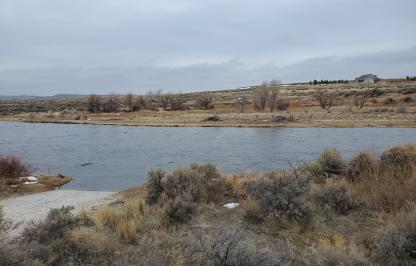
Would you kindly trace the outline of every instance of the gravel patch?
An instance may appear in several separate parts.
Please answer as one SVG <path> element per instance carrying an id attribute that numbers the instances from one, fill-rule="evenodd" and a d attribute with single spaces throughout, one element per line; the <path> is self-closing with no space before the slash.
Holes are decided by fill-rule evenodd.
<path id="1" fill-rule="evenodd" d="M 43 220 L 51 209 L 69 205 L 74 207 L 73 213 L 79 212 L 83 208 L 88 209 L 101 203 L 112 201 L 114 200 L 113 196 L 114 192 L 96 191 L 86 191 L 64 190 L 56 190 L 54 191 L 43 192 L 25 196 L 8 198 L 0 201 L 0 206 L 2 206 L 5 219 L 15 223 L 19 223 L 19 225 L 15 231 L 20 231 L 25 225 L 31 221 L 36 221 Z"/>

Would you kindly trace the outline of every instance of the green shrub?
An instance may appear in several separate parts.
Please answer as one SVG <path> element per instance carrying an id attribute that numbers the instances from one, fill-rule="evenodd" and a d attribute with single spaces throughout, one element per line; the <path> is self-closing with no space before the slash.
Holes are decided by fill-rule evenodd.
<path id="1" fill-rule="evenodd" d="M 147 191 L 146 202 L 149 206 L 150 205 L 157 203 L 163 190 L 162 184 L 162 180 L 165 175 L 164 171 L 160 169 L 152 169 L 148 174 L 148 179 L 146 184 L 148 192 Z"/>

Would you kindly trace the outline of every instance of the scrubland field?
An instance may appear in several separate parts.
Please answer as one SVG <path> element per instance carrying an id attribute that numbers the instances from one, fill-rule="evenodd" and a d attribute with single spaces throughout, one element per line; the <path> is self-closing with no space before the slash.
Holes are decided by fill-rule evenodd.
<path id="1" fill-rule="evenodd" d="M 416 146 L 409 144 L 390 148 L 379 154 L 372 154 L 366 151 L 359 152 L 349 160 L 344 160 L 336 150 L 330 149 L 324 151 L 316 161 L 295 167 L 291 170 L 259 174 L 247 172 L 234 175 L 223 174 L 213 165 L 196 165 L 166 173 L 161 168 L 149 171 L 146 185 L 121 192 L 117 201 L 100 206 L 92 211 L 86 210 L 73 214 L 70 206 L 52 210 L 44 221 L 38 221 L 28 225 L 18 239 L 12 238 L 8 232 L 14 228 L 10 222 L 0 218 L 0 265 L 7 265 L 415 265 L 416 256 Z M 222 207 L 229 203 L 237 203 L 228 208 Z"/>
<path id="2" fill-rule="evenodd" d="M 223 91 L 180 94 L 172 94 L 161 91 L 152 91 L 143 96 L 129 95 L 113 95 L 101 96 L 93 95 L 86 97 L 65 99 L 9 100 L 0 102 L 0 120 L 13 121 L 55 123 L 102 124 L 117 125 L 164 126 L 198 126 L 217 127 L 221 126 L 244 127 L 416 127 L 416 82 L 403 82 L 395 83 L 384 81 L 373 85 L 343 84 L 313 85 L 280 85 L 270 84 L 242 89 Z"/>

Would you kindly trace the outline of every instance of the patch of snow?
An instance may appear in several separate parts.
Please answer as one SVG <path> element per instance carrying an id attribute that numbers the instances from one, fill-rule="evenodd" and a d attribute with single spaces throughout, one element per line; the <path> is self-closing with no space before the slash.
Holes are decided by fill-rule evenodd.
<path id="1" fill-rule="evenodd" d="M 39 181 L 39 179 L 37 177 L 33 176 L 28 176 L 27 179 L 27 181 L 32 182 Z"/>
<path id="2" fill-rule="evenodd" d="M 29 185 L 38 183 L 40 181 L 28 181 L 24 182 L 25 185 Z"/>
<path id="3" fill-rule="evenodd" d="M 233 209 L 239 206 L 239 203 L 228 203 L 222 206 L 226 208 L 229 209 Z"/>

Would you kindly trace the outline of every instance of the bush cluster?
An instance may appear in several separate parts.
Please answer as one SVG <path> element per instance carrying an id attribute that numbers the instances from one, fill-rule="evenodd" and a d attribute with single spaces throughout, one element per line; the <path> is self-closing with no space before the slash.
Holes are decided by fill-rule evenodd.
<path id="1" fill-rule="evenodd" d="M 7 185 L 16 184 L 19 182 L 18 178 L 27 176 L 30 172 L 30 167 L 22 162 L 19 158 L 14 156 L 8 155 L 4 156 L 0 156 L 0 185 Z"/>
<path id="2" fill-rule="evenodd" d="M 147 187 L 148 193 L 146 199 L 147 205 L 152 205 L 157 203 L 164 204 L 165 217 L 165 221 L 175 223 L 182 223 L 188 221 L 195 205 L 194 203 L 205 203 L 220 202 L 229 190 L 229 186 L 219 173 L 216 167 L 210 164 L 203 165 L 193 164 L 188 168 L 180 168 L 167 175 L 160 169 L 150 171 L 148 176 Z"/>
<path id="3" fill-rule="evenodd" d="M 297 221 L 307 227 L 311 221 L 311 212 L 307 205 L 304 204 L 303 197 L 309 192 L 311 184 L 310 178 L 302 175 L 296 176 L 292 174 L 285 173 L 285 174 L 272 173 L 267 175 L 262 179 L 250 182 L 247 185 L 247 193 L 255 202 L 253 207 L 257 210 L 248 209 L 246 213 L 246 218 L 253 221 L 260 221 L 268 216 L 272 216 L 279 220 L 286 218 Z"/>

